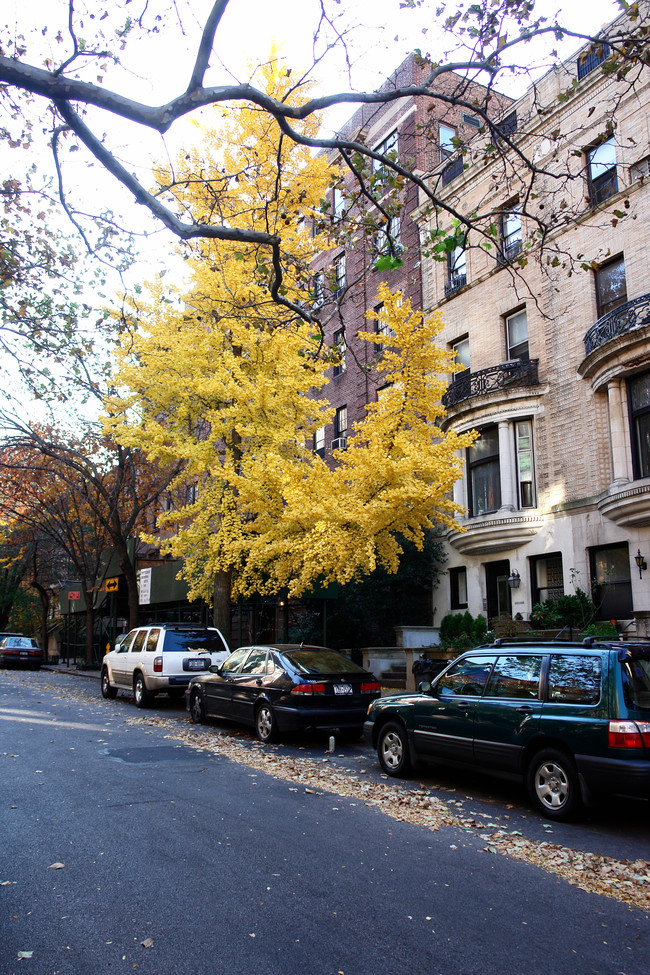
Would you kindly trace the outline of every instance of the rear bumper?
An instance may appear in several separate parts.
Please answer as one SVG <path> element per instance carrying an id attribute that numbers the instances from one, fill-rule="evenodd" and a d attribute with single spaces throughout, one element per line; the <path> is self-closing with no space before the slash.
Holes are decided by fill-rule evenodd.
<path id="1" fill-rule="evenodd" d="M 591 791 L 595 793 L 624 794 L 634 796 L 650 798 L 650 761 L 622 759 L 575 755 L 576 763 L 580 774 Z"/>
<path id="2" fill-rule="evenodd" d="M 0 655 L 0 662 L 4 665 L 15 666 L 25 665 L 32 666 L 44 664 L 44 656 L 42 651 L 28 651 L 27 654 L 18 650 L 5 650 Z"/>
<path id="3" fill-rule="evenodd" d="M 273 705 L 274 714 L 280 731 L 286 732 L 309 729 L 322 730 L 329 730 L 355 728 L 361 730 L 367 711 L 367 705 L 351 708 L 328 708 L 299 707 L 291 708 L 284 706 Z"/>

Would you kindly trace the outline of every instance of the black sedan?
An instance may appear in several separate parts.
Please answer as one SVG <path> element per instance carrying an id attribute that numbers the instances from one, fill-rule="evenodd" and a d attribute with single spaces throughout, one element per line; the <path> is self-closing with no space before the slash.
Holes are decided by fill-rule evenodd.
<path id="1" fill-rule="evenodd" d="M 186 692 L 186 702 L 193 722 L 200 723 L 211 717 L 228 719 L 253 727 L 260 741 L 269 743 L 280 733 L 304 729 L 339 730 L 348 737 L 360 737 L 369 704 L 381 694 L 381 686 L 374 676 L 337 651 L 321 647 L 289 644 L 245 646 L 231 654 L 223 663 L 192 679 Z"/>
<path id="2" fill-rule="evenodd" d="M 44 661 L 43 652 L 36 641 L 32 638 L 21 635 L 7 635 L 0 641 L 0 666 L 25 666 L 38 670 Z"/>

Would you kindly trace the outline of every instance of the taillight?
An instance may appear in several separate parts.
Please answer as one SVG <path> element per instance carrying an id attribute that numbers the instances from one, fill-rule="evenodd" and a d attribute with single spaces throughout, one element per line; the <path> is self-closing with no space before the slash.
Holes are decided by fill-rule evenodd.
<path id="1" fill-rule="evenodd" d="M 325 692 L 325 684 L 321 683 L 306 683 L 294 686 L 291 691 L 291 694 L 305 696 L 303 695 L 324 694 Z"/>
<path id="2" fill-rule="evenodd" d="M 156 656 L 153 661 L 153 671 L 156 673 L 162 673 L 163 669 L 163 656 Z"/>
<path id="3" fill-rule="evenodd" d="M 608 743 L 610 747 L 623 748 L 641 748 L 645 746 L 650 747 L 650 722 L 638 722 L 626 720 L 619 720 L 617 721 L 611 720 L 608 726 Z"/>
<path id="4" fill-rule="evenodd" d="M 381 691 L 381 684 L 378 682 L 370 682 L 366 683 L 362 683 L 360 689 L 362 693 L 372 693 Z"/>

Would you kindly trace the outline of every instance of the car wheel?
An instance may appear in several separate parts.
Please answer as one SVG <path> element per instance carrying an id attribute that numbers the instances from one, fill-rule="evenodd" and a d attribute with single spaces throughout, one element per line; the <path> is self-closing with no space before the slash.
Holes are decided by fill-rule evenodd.
<path id="1" fill-rule="evenodd" d="M 153 696 L 147 689 L 145 683 L 143 675 L 141 673 L 137 673 L 134 677 L 133 688 L 133 694 L 135 703 L 138 708 L 144 708 L 148 707 L 152 700 Z"/>
<path id="2" fill-rule="evenodd" d="M 190 699 L 190 716 L 193 723 L 197 724 L 201 724 L 205 722 L 206 718 L 203 700 L 201 692 L 196 689 L 192 691 Z"/>
<path id="3" fill-rule="evenodd" d="M 548 818 L 557 820 L 568 819 L 579 810 L 581 803 L 580 788 L 576 767 L 567 754 L 555 749 L 547 749 L 534 756 L 528 771 L 528 788 L 532 802 L 541 813 Z"/>
<path id="4" fill-rule="evenodd" d="M 410 769 L 409 751 L 407 734 L 405 728 L 399 724 L 392 722 L 382 727 L 379 734 L 377 749 L 379 762 L 383 770 L 391 776 L 405 776 Z"/>
<path id="5" fill-rule="evenodd" d="M 275 717 L 272 708 L 267 702 L 262 702 L 257 708 L 255 715 L 255 730 L 258 738 L 261 742 L 266 743 L 273 741 L 277 733 L 277 729 Z"/>
<path id="6" fill-rule="evenodd" d="M 109 674 L 107 668 L 103 668 L 101 675 L 101 690 L 102 696 L 106 699 L 114 699 L 117 695 L 117 689 L 110 684 Z"/>

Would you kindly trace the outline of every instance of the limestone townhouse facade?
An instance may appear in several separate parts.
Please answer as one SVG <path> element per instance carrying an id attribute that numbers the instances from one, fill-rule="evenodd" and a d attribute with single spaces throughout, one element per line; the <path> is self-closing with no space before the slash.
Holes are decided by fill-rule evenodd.
<path id="1" fill-rule="evenodd" d="M 440 310 L 445 323 L 442 338 L 466 369 L 450 378 L 443 429 L 477 430 L 481 436 L 463 456 L 464 475 L 456 484 L 455 499 L 465 507 L 461 530 L 445 534 L 446 565 L 443 579 L 433 596 L 437 623 L 449 612 L 483 613 L 490 619 L 504 613 L 527 617 L 535 605 L 579 588 L 593 592 L 600 618 L 621 620 L 630 632 L 646 635 L 650 600 L 650 478 L 650 72 L 646 67 L 631 83 L 599 69 L 609 53 L 605 29 L 602 44 L 585 47 L 532 85 L 506 112 L 502 127 L 509 139 L 488 152 L 480 134 L 464 153 L 457 152 L 434 173 L 439 195 L 459 214 L 486 213 L 485 232 L 471 229 L 445 261 L 422 258 L 422 310 Z M 423 252 L 437 216 L 422 202 L 414 217 L 419 225 Z M 533 184 L 517 153 L 533 159 L 538 171 Z M 540 260 L 540 238 L 547 250 Z"/>

